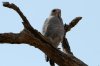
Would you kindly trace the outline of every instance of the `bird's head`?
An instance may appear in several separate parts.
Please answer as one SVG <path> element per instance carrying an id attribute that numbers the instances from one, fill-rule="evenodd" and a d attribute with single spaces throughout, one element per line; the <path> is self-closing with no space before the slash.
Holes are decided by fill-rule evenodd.
<path id="1" fill-rule="evenodd" d="M 51 11 L 51 15 L 59 17 L 61 17 L 61 10 L 59 9 L 54 9 Z"/>

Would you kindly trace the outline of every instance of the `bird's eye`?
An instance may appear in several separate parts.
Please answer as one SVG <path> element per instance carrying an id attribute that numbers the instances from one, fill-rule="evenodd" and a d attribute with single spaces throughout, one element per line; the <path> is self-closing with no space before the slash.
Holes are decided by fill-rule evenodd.
<path id="1" fill-rule="evenodd" d="M 56 12 L 55 8 L 53 11 L 52 9 L 52 12 Z"/>

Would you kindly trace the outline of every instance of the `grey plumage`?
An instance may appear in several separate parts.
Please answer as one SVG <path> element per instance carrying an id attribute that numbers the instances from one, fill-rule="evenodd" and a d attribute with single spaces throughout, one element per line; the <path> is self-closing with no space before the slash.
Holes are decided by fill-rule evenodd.
<path id="1" fill-rule="evenodd" d="M 45 20 L 45 22 L 43 26 L 42 34 L 50 39 L 50 40 L 53 44 L 52 45 L 56 48 L 57 48 L 59 44 L 63 39 L 64 33 L 64 29 L 63 22 L 61 16 L 61 10 L 59 9 L 53 9 L 50 16 Z M 50 59 L 47 57 L 47 60 L 49 60 L 51 65 L 52 66 L 54 66 L 54 61 Z"/>

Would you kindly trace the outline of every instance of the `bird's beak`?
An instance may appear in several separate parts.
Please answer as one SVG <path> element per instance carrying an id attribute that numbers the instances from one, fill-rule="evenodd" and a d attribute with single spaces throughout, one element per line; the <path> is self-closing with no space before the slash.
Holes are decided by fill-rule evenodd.
<path id="1" fill-rule="evenodd" d="M 61 11 L 59 10 L 57 10 L 57 13 L 60 18 L 61 16 Z"/>

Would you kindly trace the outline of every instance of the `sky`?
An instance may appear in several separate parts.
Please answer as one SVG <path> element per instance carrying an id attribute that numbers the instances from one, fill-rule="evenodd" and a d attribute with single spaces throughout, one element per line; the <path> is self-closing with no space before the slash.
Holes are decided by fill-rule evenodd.
<path id="1" fill-rule="evenodd" d="M 79 16 L 83 17 L 81 21 L 72 29 L 67 33 L 66 37 L 67 37 L 72 51 L 75 56 L 80 59 L 84 62 L 90 66 L 100 66 L 100 30 L 99 31 L 100 25 L 100 0 L 0 0 L 0 33 L 9 33 L 7 32 L 19 33 L 23 28 L 22 21 L 18 14 L 14 11 L 11 9 L 6 8 L 2 6 L 2 2 L 4 2 L 8 1 L 8 2 L 16 4 L 21 10 L 30 22 L 32 26 L 36 29 L 41 32 L 42 31 L 42 27 L 45 20 L 50 14 L 50 11 L 55 8 L 58 8 L 62 10 L 62 16 L 64 23 L 65 23 L 69 24 L 72 19 Z M 0 66 L 41 66 L 50 66 L 49 63 L 46 62 L 44 57 L 44 53 L 37 48 L 30 46 L 26 44 L 16 45 L 18 44 L 11 44 L 3 43 L 5 44 L 0 44 Z"/>

